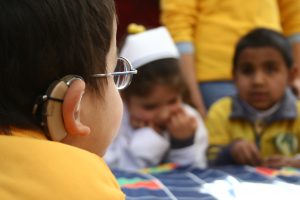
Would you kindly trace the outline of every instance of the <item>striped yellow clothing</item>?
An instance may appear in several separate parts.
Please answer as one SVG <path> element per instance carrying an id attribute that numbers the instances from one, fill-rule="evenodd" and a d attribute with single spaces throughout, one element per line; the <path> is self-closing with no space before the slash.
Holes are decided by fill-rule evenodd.
<path id="1" fill-rule="evenodd" d="M 222 164 L 233 164 L 233 161 L 229 152 L 230 146 L 235 140 L 242 139 L 255 143 L 258 147 L 262 157 L 264 158 L 272 155 L 279 154 L 287 156 L 292 156 L 298 154 L 300 150 L 299 146 L 300 142 L 300 116 L 298 116 L 300 109 L 300 101 L 298 101 L 293 98 L 286 95 L 286 97 L 276 113 L 264 121 L 256 121 L 251 119 L 252 116 L 247 116 L 242 107 L 236 99 L 235 97 L 227 97 L 220 100 L 211 107 L 206 120 L 206 124 L 209 134 L 209 140 L 208 159 L 210 162 L 222 159 Z"/>

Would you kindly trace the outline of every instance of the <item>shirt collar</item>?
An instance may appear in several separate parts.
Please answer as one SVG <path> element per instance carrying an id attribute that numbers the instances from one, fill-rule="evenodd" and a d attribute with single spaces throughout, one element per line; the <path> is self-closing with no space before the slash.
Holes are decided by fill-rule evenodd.
<path id="1" fill-rule="evenodd" d="M 274 110 L 272 114 L 263 120 L 267 123 L 271 123 L 275 121 L 291 119 L 295 119 L 297 117 L 296 98 L 292 93 L 290 89 L 286 89 L 285 94 L 281 102 L 280 102 L 270 109 L 276 109 Z M 233 95 L 235 96 L 232 96 L 232 111 L 230 117 L 230 119 L 244 119 L 248 121 L 255 122 L 257 119 L 256 115 L 252 113 L 255 112 L 255 109 L 251 108 L 252 109 L 246 108 L 250 105 L 246 105 L 237 95 Z"/>
<path id="2" fill-rule="evenodd" d="M 12 128 L 12 135 L 15 136 L 23 137 L 34 138 L 38 139 L 47 140 L 46 136 L 40 131 L 28 130 L 16 128 Z"/>

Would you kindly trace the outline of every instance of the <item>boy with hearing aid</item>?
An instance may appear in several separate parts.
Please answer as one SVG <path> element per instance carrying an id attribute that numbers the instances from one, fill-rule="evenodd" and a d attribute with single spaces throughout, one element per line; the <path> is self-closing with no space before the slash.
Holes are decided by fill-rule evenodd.
<path id="1" fill-rule="evenodd" d="M 117 133 L 121 120 L 123 106 L 118 90 L 128 86 L 135 71 L 125 59 L 117 58 L 116 43 L 116 17 L 114 0 L 56 0 L 28 1 L 14 0 L 0 2 L 1 13 L 0 18 L 0 149 L 0 199 L 10 200 L 15 199 L 70 199 L 75 200 L 90 199 L 126 199 L 113 175 L 102 158 L 107 148 Z"/>
<path id="2" fill-rule="evenodd" d="M 166 28 L 162 27 L 152 29 L 127 36 L 124 45 L 121 50 L 120 55 L 130 60 L 134 68 L 138 70 L 138 74 L 134 76 L 130 86 L 122 91 L 121 95 L 125 105 L 123 117 L 120 130 L 118 135 L 106 153 L 105 158 L 110 167 L 128 170 L 137 170 L 143 168 L 156 166 L 163 163 L 172 162 L 178 165 L 195 165 L 201 167 L 206 167 L 206 161 L 205 152 L 207 145 L 207 135 L 205 126 L 200 116 L 195 109 L 183 103 L 182 96 L 184 85 L 178 62 L 178 52 Z"/>
<path id="3" fill-rule="evenodd" d="M 209 112 L 206 123 L 209 133 L 209 138 L 210 142 L 208 152 L 208 158 L 211 165 L 243 164 L 255 166 L 259 165 L 276 168 L 285 166 L 300 167 L 300 161 L 299 157 L 300 149 L 299 145 L 300 137 L 300 120 L 299 116 L 300 108 L 300 101 L 295 98 L 290 89 L 290 83 L 293 79 L 296 69 L 293 65 L 293 61 L 291 47 L 286 38 L 279 33 L 272 30 L 262 28 L 258 28 L 250 32 L 240 39 L 236 47 L 233 60 L 233 75 L 236 87 L 238 92 L 235 96 L 223 98 L 213 105 Z"/>

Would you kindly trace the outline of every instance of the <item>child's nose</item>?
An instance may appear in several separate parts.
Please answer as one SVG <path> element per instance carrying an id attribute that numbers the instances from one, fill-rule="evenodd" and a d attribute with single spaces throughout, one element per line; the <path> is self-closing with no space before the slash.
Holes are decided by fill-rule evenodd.
<path id="1" fill-rule="evenodd" d="M 262 72 L 259 72 L 255 73 L 254 77 L 252 78 L 254 78 L 253 82 L 256 84 L 260 84 L 264 83 L 265 77 L 265 76 Z"/>
<path id="2" fill-rule="evenodd" d="M 177 113 L 175 112 L 179 109 L 179 105 L 175 104 L 177 105 L 173 104 L 175 105 L 166 105 L 162 107 L 157 116 L 157 117 L 156 121 L 162 123 L 166 123 L 170 118 L 172 114 Z"/>
<path id="3" fill-rule="evenodd" d="M 167 121 L 170 115 L 170 109 L 164 108 L 159 112 L 158 116 L 158 120 L 161 121 Z"/>
<path id="4" fill-rule="evenodd" d="M 170 109 L 164 108 L 162 108 L 157 115 L 155 121 L 161 124 L 162 123 L 166 123 L 168 120 L 170 116 Z"/>
<path id="5" fill-rule="evenodd" d="M 171 113 L 176 113 L 180 108 L 180 104 L 176 103 L 178 104 L 176 104 L 169 106 L 170 113 L 173 114 Z"/>

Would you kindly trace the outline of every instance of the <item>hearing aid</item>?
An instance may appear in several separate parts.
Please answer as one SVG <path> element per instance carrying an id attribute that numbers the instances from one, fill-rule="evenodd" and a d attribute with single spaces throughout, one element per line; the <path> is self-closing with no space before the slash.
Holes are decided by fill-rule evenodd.
<path id="1" fill-rule="evenodd" d="M 64 98 L 67 91 L 73 81 L 78 80 L 83 80 L 82 77 L 75 75 L 67 75 L 61 79 L 52 83 L 47 90 L 46 94 L 41 97 L 43 102 L 41 110 L 42 118 L 41 125 L 49 138 L 54 141 L 60 141 L 67 136 L 67 132 L 65 129 L 62 111 L 62 105 L 64 102 Z M 36 106 L 33 112 L 36 112 Z"/>

